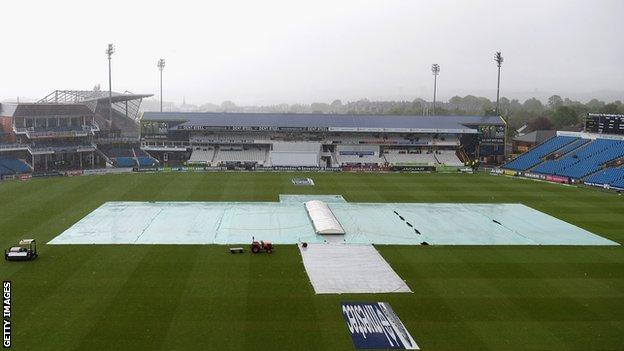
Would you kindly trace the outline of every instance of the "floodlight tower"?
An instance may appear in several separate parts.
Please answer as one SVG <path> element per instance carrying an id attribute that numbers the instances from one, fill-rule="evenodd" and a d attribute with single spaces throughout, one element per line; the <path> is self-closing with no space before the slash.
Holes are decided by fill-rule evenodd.
<path id="1" fill-rule="evenodd" d="M 496 114 L 499 115 L 499 100 L 500 82 L 500 78 L 501 66 L 504 60 L 500 51 L 497 51 L 495 55 L 495 61 L 497 65 L 498 69 L 497 89 L 496 108 Z"/>
<path id="2" fill-rule="evenodd" d="M 158 62 L 157 65 L 158 69 L 159 67 L 160 75 L 160 112 L 164 111 L 162 107 L 163 105 L 162 83 L 162 76 L 165 65 L 165 60 L 161 58 Z"/>
<path id="3" fill-rule="evenodd" d="M 440 66 L 437 64 L 432 64 L 432 72 L 434 76 L 434 85 L 433 104 L 433 115 L 435 115 L 436 100 L 437 86 L 437 77 L 439 74 L 440 70 Z"/>
<path id="4" fill-rule="evenodd" d="M 111 69 L 111 59 L 112 55 L 115 51 L 114 45 L 111 43 L 109 43 L 107 48 L 105 52 L 108 58 L 109 78 L 109 123 L 112 123 L 112 88 Z"/>

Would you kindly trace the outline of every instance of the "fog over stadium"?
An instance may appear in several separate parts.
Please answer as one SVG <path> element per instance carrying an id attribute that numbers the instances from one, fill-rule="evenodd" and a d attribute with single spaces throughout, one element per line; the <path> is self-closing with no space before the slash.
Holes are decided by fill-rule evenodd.
<path id="1" fill-rule="evenodd" d="M 115 43 L 117 51 L 113 58 L 113 90 L 146 93 L 158 93 L 157 59 L 166 58 L 164 89 L 165 100 L 198 104 L 231 100 L 239 104 L 309 103 L 316 101 L 353 100 L 362 98 L 395 100 L 421 98 L 430 99 L 432 94 L 431 63 L 441 65 L 438 98 L 446 101 L 452 96 L 469 94 L 496 98 L 496 69 L 493 60 L 494 51 L 502 51 L 505 56 L 502 77 L 501 94 L 510 98 L 546 97 L 555 94 L 583 100 L 598 98 L 614 101 L 623 95 L 624 69 L 621 64 L 624 49 L 622 45 L 624 2 L 616 0 L 586 1 L 567 0 L 533 1 L 262 1 L 195 2 L 191 1 L 107 1 L 107 5 L 94 8 L 81 1 L 60 0 L 49 2 L 24 0 L 3 2 L 2 40 L 5 51 L 1 60 L 0 100 L 37 99 L 55 89 L 91 89 L 96 83 L 107 89 L 107 63 L 104 51 L 107 43 Z"/>

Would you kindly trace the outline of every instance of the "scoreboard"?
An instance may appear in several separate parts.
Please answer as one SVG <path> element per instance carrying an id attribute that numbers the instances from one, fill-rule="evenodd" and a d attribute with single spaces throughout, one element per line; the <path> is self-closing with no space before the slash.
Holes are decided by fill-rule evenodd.
<path id="1" fill-rule="evenodd" d="M 624 135 L 624 115 L 595 114 L 588 114 L 586 119 L 585 128 L 586 132 L 600 133 L 605 134 L 613 134 Z"/>

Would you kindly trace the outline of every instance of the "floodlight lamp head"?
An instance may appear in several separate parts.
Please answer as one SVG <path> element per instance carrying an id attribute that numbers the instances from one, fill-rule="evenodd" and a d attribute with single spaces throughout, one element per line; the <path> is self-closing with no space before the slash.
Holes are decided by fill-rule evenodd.
<path id="1" fill-rule="evenodd" d="M 106 51 L 105 52 L 109 58 L 110 58 L 115 51 L 114 45 L 111 43 L 109 43 Z"/>
<path id="2" fill-rule="evenodd" d="M 158 64 L 157 62 L 157 67 L 162 71 L 164 69 L 165 65 L 165 60 L 163 59 L 159 59 Z"/>
<path id="3" fill-rule="evenodd" d="M 495 55 L 495 62 L 496 62 L 498 67 L 502 67 L 501 66 L 504 60 L 500 51 L 497 51 Z"/>
<path id="4" fill-rule="evenodd" d="M 434 75 L 438 75 L 440 71 L 440 66 L 437 64 L 433 64 L 432 67 L 432 72 Z"/>

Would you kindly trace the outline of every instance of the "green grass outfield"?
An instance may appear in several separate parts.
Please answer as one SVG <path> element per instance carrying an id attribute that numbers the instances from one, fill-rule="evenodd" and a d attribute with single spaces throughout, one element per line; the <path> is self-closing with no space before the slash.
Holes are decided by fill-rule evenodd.
<path id="1" fill-rule="evenodd" d="M 377 247 L 385 258 L 413 290 L 414 294 L 344 295 L 314 295 L 296 246 L 279 246 L 273 255 L 231 255 L 221 246 L 49 246 L 44 244 L 106 201 L 278 201 L 278 194 L 341 194 L 350 202 L 505 202 L 522 203 L 620 243 L 624 243 L 624 197 L 600 191 L 489 175 L 414 174 L 246 173 L 133 174 L 44 179 L 0 183 L 0 242 L 5 248 L 31 235 L 40 241 L 40 258 L 30 263 L 0 262 L 0 278 L 13 281 L 13 350 L 345 350 L 354 349 L 340 311 L 340 301 L 389 301 L 423 350 L 570 350 L 624 349 L 624 247 L 449 247 L 397 246 Z M 302 175 L 315 179 L 316 187 L 294 187 L 289 180 Z"/>

